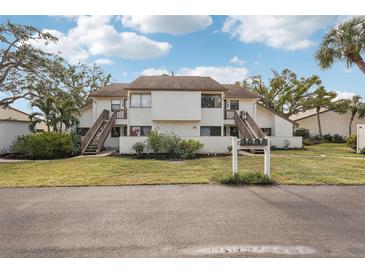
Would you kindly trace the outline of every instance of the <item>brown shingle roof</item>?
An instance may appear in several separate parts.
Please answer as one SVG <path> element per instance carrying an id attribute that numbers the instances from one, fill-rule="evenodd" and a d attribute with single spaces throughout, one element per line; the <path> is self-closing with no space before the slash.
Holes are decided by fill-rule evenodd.
<path id="1" fill-rule="evenodd" d="M 236 85 L 230 84 L 224 84 L 223 86 L 227 89 L 225 92 L 225 97 L 228 98 L 259 98 L 259 96 L 252 92 L 248 91 L 248 90 Z"/>
<path id="2" fill-rule="evenodd" d="M 114 83 L 105 86 L 98 90 L 93 92 L 88 96 L 93 97 L 114 97 L 127 96 L 127 90 L 123 89 L 125 88 L 129 85 L 126 83 Z"/>
<path id="3" fill-rule="evenodd" d="M 129 85 L 128 88 L 130 90 L 170 90 L 193 91 L 224 91 L 227 89 L 220 84 L 216 81 L 209 77 L 193 76 L 140 76 Z"/>

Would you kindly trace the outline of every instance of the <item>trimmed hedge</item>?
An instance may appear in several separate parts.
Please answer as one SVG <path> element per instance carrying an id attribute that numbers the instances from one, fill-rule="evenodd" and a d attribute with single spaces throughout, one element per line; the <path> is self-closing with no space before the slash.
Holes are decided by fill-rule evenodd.
<path id="1" fill-rule="evenodd" d="M 228 175 L 221 175 L 214 178 L 213 179 L 213 180 L 222 184 L 233 185 L 269 185 L 274 183 L 269 177 L 260 172 L 246 172 L 244 173 L 239 173 L 235 175 L 232 174 Z"/>
<path id="2" fill-rule="evenodd" d="M 18 158 L 37 159 L 50 159 L 65 158 L 73 155 L 79 152 L 78 144 L 79 140 L 78 138 L 74 137 L 67 133 L 49 132 L 43 132 L 41 133 L 35 133 L 18 137 L 10 147 L 9 152 Z"/>

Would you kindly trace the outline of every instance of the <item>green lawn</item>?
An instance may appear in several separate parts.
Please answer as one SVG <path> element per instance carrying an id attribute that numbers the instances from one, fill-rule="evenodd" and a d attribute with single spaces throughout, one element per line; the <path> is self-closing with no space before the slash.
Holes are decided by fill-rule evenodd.
<path id="1" fill-rule="evenodd" d="M 318 156 L 323 155 L 327 156 L 348 157 L 357 157 L 364 158 L 364 155 L 358 154 L 357 154 L 350 148 L 346 146 L 346 144 L 325 143 L 323 144 L 309 146 L 305 146 L 305 148 L 301 150 L 279 150 L 273 151 L 273 154 L 282 155 L 295 155 L 314 156 Z"/>
<path id="2" fill-rule="evenodd" d="M 45 161 L 31 161 L 12 163 L 0 163 L 0 187 L 33 186 L 64 186 L 87 185 L 118 185 L 141 184 L 188 183 L 211 183 L 213 177 L 219 174 L 231 172 L 231 156 L 204 158 L 179 162 L 154 160 L 138 160 L 125 157 L 95 157 L 59 160 Z M 344 145 L 335 145 L 321 144 L 323 145 L 312 146 L 303 151 L 275 151 L 272 160 L 272 179 L 281 184 L 365 184 L 365 158 L 357 156 L 346 149 Z M 263 157 L 239 156 L 239 171 L 263 171 Z M 290 154 L 301 154 L 310 156 L 324 154 L 332 156 L 326 157 L 306 157 L 290 156 Z M 331 146 L 334 147 L 331 153 Z M 288 155 L 279 155 L 284 153 Z"/>

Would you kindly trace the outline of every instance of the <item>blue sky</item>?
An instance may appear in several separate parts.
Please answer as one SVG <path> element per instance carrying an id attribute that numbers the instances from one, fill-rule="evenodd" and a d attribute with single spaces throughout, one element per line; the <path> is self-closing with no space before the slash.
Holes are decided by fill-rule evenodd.
<path id="1" fill-rule="evenodd" d="M 340 16 L 246 16 L 242 17 L 228 16 L 190 16 L 186 17 L 160 16 L 120 16 L 108 17 L 102 16 L 80 17 L 45 16 L 0 16 L 1 23 L 7 20 L 22 24 L 30 24 L 42 29 L 46 29 L 59 37 L 59 45 L 54 45 L 50 48 L 40 44 L 36 46 L 44 47 L 48 50 L 60 52 L 71 62 L 81 61 L 87 63 L 97 62 L 107 72 L 111 73 L 114 81 L 121 82 L 129 82 L 142 74 L 159 74 L 172 71 L 176 74 L 187 75 L 208 75 L 223 83 L 228 83 L 243 79 L 249 76 L 260 74 L 266 81 L 271 75 L 271 68 L 279 71 L 287 67 L 301 76 L 320 75 L 325 88 L 338 92 L 344 97 L 356 92 L 365 98 L 365 76 L 355 67 L 349 69 L 342 63 L 338 63 L 328 70 L 321 70 L 315 63 L 313 55 L 322 36 L 328 28 L 336 24 L 346 17 Z M 29 112 L 30 110 L 25 102 L 15 102 L 14 106 Z"/>

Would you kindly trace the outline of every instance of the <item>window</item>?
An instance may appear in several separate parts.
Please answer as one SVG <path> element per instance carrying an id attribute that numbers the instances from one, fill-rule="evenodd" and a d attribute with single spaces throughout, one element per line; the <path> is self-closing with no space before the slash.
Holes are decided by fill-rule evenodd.
<path id="1" fill-rule="evenodd" d="M 239 101 L 237 100 L 230 100 L 230 110 L 239 110 Z"/>
<path id="2" fill-rule="evenodd" d="M 119 100 L 111 100 L 111 111 L 119 110 L 121 107 L 121 101 Z"/>
<path id="3" fill-rule="evenodd" d="M 151 130 L 151 126 L 131 126 L 130 129 L 130 136 L 147 136 L 148 134 Z"/>
<path id="4" fill-rule="evenodd" d="M 144 108 L 151 107 L 151 94 L 131 94 L 131 107 L 138 108 Z"/>
<path id="5" fill-rule="evenodd" d="M 121 128 L 119 127 L 113 127 L 111 131 L 111 137 L 119 137 L 121 136 L 120 132 L 121 134 Z"/>
<path id="6" fill-rule="evenodd" d="M 214 95 L 202 94 L 201 97 L 201 107 L 204 108 L 221 108 L 222 102 L 221 95 Z"/>
<path id="7" fill-rule="evenodd" d="M 219 126 L 201 126 L 200 129 L 200 135 L 203 136 L 221 136 L 221 127 Z"/>
<path id="8" fill-rule="evenodd" d="M 272 136 L 272 129 L 270 128 L 261 128 L 261 129 L 265 135 L 270 136 Z"/>

